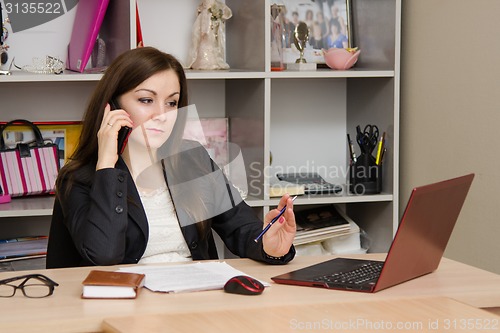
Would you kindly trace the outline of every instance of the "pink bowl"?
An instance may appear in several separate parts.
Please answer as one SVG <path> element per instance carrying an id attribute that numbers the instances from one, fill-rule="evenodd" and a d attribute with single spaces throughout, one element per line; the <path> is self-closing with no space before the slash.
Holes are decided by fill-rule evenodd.
<path id="1" fill-rule="evenodd" d="M 327 50 L 323 50 L 324 59 L 326 63 L 330 68 L 338 70 L 346 70 L 350 68 L 357 62 L 361 50 L 353 51 L 349 51 L 343 48 L 331 48 Z"/>

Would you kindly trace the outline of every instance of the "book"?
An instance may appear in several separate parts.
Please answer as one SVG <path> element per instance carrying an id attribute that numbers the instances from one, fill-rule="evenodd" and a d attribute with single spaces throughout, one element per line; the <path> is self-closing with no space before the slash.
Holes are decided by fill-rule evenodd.
<path id="1" fill-rule="evenodd" d="M 305 185 L 301 184 L 293 183 L 285 181 L 275 181 L 270 184 L 269 191 L 269 196 L 272 197 L 281 197 L 285 194 L 287 193 L 291 196 L 300 195 L 304 195 L 305 193 Z"/>
<path id="2" fill-rule="evenodd" d="M 97 39 L 109 2 L 109 0 L 86 0 L 84 1 L 79 1 L 76 9 L 75 18 L 68 48 L 68 53 L 66 65 L 67 69 L 82 73 L 86 67 Z"/>
<path id="3" fill-rule="evenodd" d="M 349 226 L 349 222 L 344 216 L 340 214 L 338 209 L 333 205 L 323 205 L 318 207 L 302 210 L 295 212 L 297 227 L 297 232 L 306 231 L 310 231 L 314 230 L 319 229 L 325 230 L 326 228 L 330 229 L 337 229 L 340 227 Z"/>
<path id="4" fill-rule="evenodd" d="M 95 270 L 91 270 L 82 283 L 83 285 L 82 298 L 130 298 L 128 299 L 136 298 L 145 281 L 145 274 L 128 272 L 111 271 Z"/>
<path id="5" fill-rule="evenodd" d="M 318 207 L 302 210 L 296 210 L 295 215 L 297 228 L 297 232 L 294 241 L 294 245 L 303 244 L 330 238 L 336 235 L 345 234 L 351 231 L 352 226 L 357 225 L 345 213 L 334 205 L 324 205 Z"/>

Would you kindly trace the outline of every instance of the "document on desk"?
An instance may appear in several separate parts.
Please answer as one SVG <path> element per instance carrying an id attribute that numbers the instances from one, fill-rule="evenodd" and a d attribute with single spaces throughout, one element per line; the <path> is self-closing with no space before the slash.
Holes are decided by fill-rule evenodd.
<path id="1" fill-rule="evenodd" d="M 138 273 L 144 273 L 146 277 L 144 286 L 151 291 L 173 293 L 182 292 L 189 292 L 209 290 L 222 289 L 225 283 L 231 278 L 238 275 L 248 275 L 223 262 L 208 262 L 206 263 L 199 263 L 172 265 L 142 265 L 131 267 L 123 267 L 118 270 L 120 271 Z M 261 281 L 265 286 L 269 286 L 269 283 Z"/>

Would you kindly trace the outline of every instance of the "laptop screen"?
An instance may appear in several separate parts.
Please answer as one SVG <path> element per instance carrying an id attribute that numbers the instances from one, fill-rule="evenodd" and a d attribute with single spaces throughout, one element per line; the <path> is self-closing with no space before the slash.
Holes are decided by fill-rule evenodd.
<path id="1" fill-rule="evenodd" d="M 377 290 L 429 273 L 437 269 L 463 205 L 474 176 L 472 173 L 464 176 L 432 184 L 414 188 L 409 199 L 399 227 L 388 253 L 385 264 L 375 288 Z"/>

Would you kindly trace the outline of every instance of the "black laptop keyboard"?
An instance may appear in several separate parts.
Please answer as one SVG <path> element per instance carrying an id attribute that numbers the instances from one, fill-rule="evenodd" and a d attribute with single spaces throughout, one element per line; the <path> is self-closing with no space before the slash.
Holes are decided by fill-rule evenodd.
<path id="1" fill-rule="evenodd" d="M 384 262 L 378 262 L 374 261 L 372 262 L 368 262 L 357 268 L 351 271 L 337 273 L 329 275 L 325 275 L 314 278 L 314 281 L 321 282 L 336 284 L 363 284 L 370 281 L 377 279 L 380 274 Z"/>

